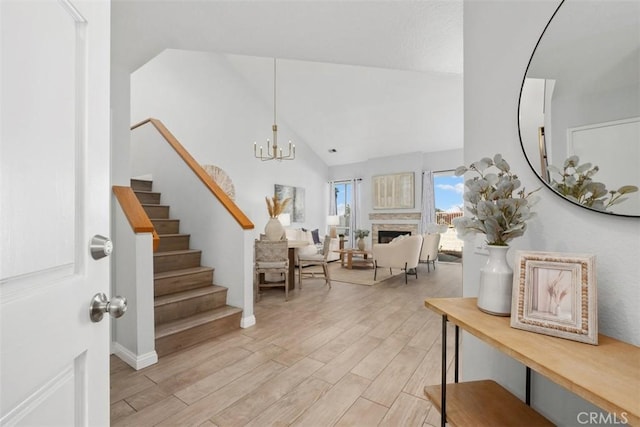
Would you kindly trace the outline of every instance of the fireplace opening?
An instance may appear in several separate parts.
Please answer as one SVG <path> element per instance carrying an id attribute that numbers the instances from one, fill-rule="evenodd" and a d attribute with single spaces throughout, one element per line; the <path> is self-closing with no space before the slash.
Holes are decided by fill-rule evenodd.
<path id="1" fill-rule="evenodd" d="M 379 230 L 378 233 L 378 243 L 388 243 L 396 237 L 400 236 L 401 235 L 411 235 L 411 231 L 388 230 Z"/>

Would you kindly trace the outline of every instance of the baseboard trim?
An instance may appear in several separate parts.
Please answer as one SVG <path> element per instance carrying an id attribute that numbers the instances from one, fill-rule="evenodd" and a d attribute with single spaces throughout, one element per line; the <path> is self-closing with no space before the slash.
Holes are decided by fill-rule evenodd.
<path id="1" fill-rule="evenodd" d="M 242 317 L 241 320 L 240 327 L 243 328 L 247 328 L 252 326 L 256 324 L 256 319 L 254 315 L 253 315 L 246 317 Z"/>
<path id="2" fill-rule="evenodd" d="M 113 342 L 111 346 L 113 355 L 114 354 L 126 363 L 132 367 L 136 370 L 139 370 L 152 365 L 158 362 L 158 357 L 156 351 L 149 352 L 141 355 L 137 355 L 126 348 L 117 342 Z"/>

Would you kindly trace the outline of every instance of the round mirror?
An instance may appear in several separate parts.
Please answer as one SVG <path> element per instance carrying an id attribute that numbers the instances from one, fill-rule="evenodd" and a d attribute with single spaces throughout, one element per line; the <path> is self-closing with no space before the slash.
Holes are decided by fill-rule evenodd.
<path id="1" fill-rule="evenodd" d="M 640 84 L 640 1 L 609 1 L 589 2 L 578 0 L 563 0 L 545 28 L 532 55 L 523 80 L 518 109 L 520 140 L 527 161 L 541 180 L 563 198 L 586 208 L 609 214 L 640 217 Z"/>

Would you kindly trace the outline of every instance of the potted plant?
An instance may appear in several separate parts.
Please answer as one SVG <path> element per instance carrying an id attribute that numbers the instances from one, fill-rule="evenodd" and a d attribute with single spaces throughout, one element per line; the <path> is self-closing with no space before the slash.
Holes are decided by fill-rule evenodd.
<path id="1" fill-rule="evenodd" d="M 363 229 L 359 229 L 355 230 L 355 237 L 358 239 L 357 242 L 358 249 L 362 251 L 365 249 L 365 243 L 364 238 L 368 236 L 369 234 L 369 230 Z"/>
<path id="2" fill-rule="evenodd" d="M 464 201 L 467 209 L 472 215 L 454 219 L 453 223 L 460 237 L 470 234 L 485 234 L 488 246 L 489 258 L 487 265 L 481 269 L 480 284 L 478 299 L 478 307 L 485 312 L 498 315 L 509 315 L 511 304 L 512 271 L 506 260 L 506 254 L 509 248 L 508 242 L 515 238 L 523 235 L 526 229 L 526 222 L 535 215 L 530 208 L 535 200 L 531 195 L 540 189 L 526 192 L 517 175 L 511 171 L 509 164 L 499 153 L 492 158 L 483 158 L 467 167 L 462 165 L 456 169 L 455 175 L 459 176 L 471 171 L 475 176 L 465 181 Z"/>
<path id="3" fill-rule="evenodd" d="M 594 181 L 592 177 L 599 171 L 599 167 L 588 163 L 580 164 L 579 157 L 574 155 L 565 160 L 561 169 L 552 165 L 547 166 L 550 172 L 557 175 L 558 179 L 552 176 L 551 183 L 551 187 L 570 200 L 577 203 L 599 211 L 606 211 L 612 206 L 623 202 L 627 200 L 625 194 L 633 193 L 638 191 L 638 187 L 633 185 L 626 185 L 622 186 L 616 190 L 607 190 L 605 184 L 600 182 Z"/>
<path id="4" fill-rule="evenodd" d="M 270 217 L 265 227 L 265 234 L 268 240 L 281 240 L 284 235 L 284 228 L 278 219 L 278 217 L 284 210 L 290 201 L 290 197 L 281 201 L 277 195 L 275 195 L 270 199 L 269 197 L 265 197 L 268 213 Z"/>

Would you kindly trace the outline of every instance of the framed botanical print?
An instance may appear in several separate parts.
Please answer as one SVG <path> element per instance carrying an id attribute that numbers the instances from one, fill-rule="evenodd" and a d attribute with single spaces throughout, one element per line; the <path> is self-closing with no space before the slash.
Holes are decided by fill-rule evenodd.
<path id="1" fill-rule="evenodd" d="M 597 305 L 595 263 L 595 255 L 526 251 L 518 251 L 516 258 L 512 298 L 511 327 L 597 345 L 598 339 Z"/>

